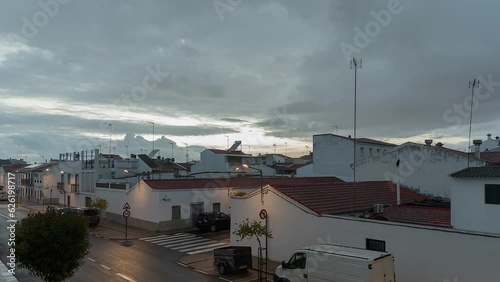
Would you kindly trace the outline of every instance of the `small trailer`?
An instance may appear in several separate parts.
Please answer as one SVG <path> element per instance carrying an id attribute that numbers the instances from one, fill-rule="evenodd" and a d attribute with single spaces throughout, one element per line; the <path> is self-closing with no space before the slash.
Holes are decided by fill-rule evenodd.
<path id="1" fill-rule="evenodd" d="M 214 264 L 217 268 L 219 273 L 223 275 L 229 272 L 234 272 L 247 270 L 247 269 L 252 267 L 252 260 L 251 247 L 237 246 L 231 246 L 215 249 L 214 250 Z"/>

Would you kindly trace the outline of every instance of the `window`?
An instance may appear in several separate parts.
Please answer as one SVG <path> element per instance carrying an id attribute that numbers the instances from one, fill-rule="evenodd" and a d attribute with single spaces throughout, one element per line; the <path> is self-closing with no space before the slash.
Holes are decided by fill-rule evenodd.
<path id="1" fill-rule="evenodd" d="M 360 147 L 360 156 L 363 157 L 364 157 L 364 147 Z"/>
<path id="2" fill-rule="evenodd" d="M 371 157 L 373 153 L 372 150 L 372 148 L 369 148 L 369 156 Z"/>
<path id="3" fill-rule="evenodd" d="M 213 212 L 220 212 L 220 203 L 213 203 Z"/>
<path id="4" fill-rule="evenodd" d="M 172 220 L 176 220 L 181 219 L 181 211 L 180 206 L 176 205 L 178 206 L 172 206 Z"/>
<path id="5" fill-rule="evenodd" d="M 486 184 L 485 187 L 485 203 L 487 204 L 491 204 L 500 205 L 500 185 L 496 184 Z"/>
<path id="6" fill-rule="evenodd" d="M 306 259 L 307 257 L 305 253 L 297 253 L 292 256 L 288 263 L 288 267 L 291 269 L 305 269 L 306 265 Z"/>
<path id="7" fill-rule="evenodd" d="M 372 250 L 376 251 L 385 252 L 386 251 L 385 242 L 380 240 L 370 239 L 367 238 L 366 241 L 366 249 L 368 250 Z"/>
<path id="8" fill-rule="evenodd" d="M 376 152 L 379 153 L 380 151 L 380 149 L 377 149 Z"/>

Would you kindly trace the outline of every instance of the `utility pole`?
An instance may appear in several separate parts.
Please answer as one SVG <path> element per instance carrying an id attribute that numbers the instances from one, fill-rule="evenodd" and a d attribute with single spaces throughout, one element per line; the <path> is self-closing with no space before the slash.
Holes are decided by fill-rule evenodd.
<path id="1" fill-rule="evenodd" d="M 229 150 L 229 136 L 225 135 L 225 136 L 227 140 L 227 145 L 226 150 Z"/>
<path id="2" fill-rule="evenodd" d="M 185 146 L 186 144 L 186 163 L 190 162 L 189 161 L 189 156 L 188 152 L 189 146 L 187 143 L 183 143 Z"/>
<path id="3" fill-rule="evenodd" d="M 355 215 L 356 207 L 356 158 L 357 140 L 356 136 L 357 114 L 357 70 L 362 68 L 362 59 L 357 59 L 354 57 L 351 61 L 350 68 L 355 70 L 354 71 L 354 134 L 353 147 L 354 145 L 353 162 L 353 215 Z"/>
<path id="4" fill-rule="evenodd" d="M 470 117 L 469 136 L 468 141 L 468 145 L 469 153 L 471 152 L 471 138 L 472 118 L 473 107 L 474 95 L 474 90 L 475 88 L 479 88 L 480 81 L 478 79 L 474 79 L 471 81 L 469 81 L 469 87 L 467 88 L 471 89 L 471 100 Z M 468 163 L 468 168 L 470 164 L 470 155 L 471 154 L 467 154 L 468 158 L 467 157 Z"/>
<path id="5" fill-rule="evenodd" d="M 111 138 L 112 124 L 110 123 L 104 123 L 105 125 L 109 125 L 109 147 L 108 164 L 109 169 L 111 166 Z"/>
<path id="6" fill-rule="evenodd" d="M 285 155 L 288 156 L 287 151 L 287 142 L 285 142 Z"/>

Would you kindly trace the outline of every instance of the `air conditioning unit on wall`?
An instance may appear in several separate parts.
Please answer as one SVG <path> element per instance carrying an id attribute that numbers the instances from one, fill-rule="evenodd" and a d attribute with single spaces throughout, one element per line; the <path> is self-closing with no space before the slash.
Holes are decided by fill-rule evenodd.
<path id="1" fill-rule="evenodd" d="M 379 214 L 384 212 L 384 205 L 382 204 L 375 204 L 374 207 L 374 212 L 375 214 Z"/>

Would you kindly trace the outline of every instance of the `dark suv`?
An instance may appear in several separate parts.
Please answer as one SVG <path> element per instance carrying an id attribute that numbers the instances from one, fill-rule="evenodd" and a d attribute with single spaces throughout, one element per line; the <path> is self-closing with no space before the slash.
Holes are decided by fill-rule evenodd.
<path id="1" fill-rule="evenodd" d="M 76 209 L 76 213 L 81 216 L 85 217 L 87 220 L 89 227 L 93 228 L 97 226 L 100 222 L 100 210 L 96 208 L 91 208 L 88 207 L 84 208 L 80 208 Z"/>
<path id="2" fill-rule="evenodd" d="M 209 213 L 204 213 L 200 214 L 198 218 L 196 223 L 196 227 L 201 230 L 205 231 L 210 230 L 208 231 L 214 232 L 218 230 L 223 230 L 230 229 L 230 217 L 227 215 L 223 213 L 219 212 L 213 212 Z"/>

